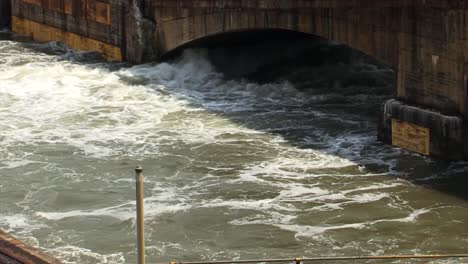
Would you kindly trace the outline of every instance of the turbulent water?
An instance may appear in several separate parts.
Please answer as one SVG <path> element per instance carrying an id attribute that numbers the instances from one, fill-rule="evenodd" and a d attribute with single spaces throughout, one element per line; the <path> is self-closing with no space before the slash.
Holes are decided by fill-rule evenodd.
<path id="1" fill-rule="evenodd" d="M 210 61 L 208 51 L 190 49 L 172 62 L 132 66 L 104 63 L 89 53 L 72 52 L 57 44 L 25 44 L 0 40 L 0 227 L 31 244 L 43 249 L 68 263 L 135 263 L 134 166 L 141 163 L 145 170 L 147 256 L 149 263 L 178 260 L 235 259 L 277 257 L 433 253 L 464 253 L 468 245 L 468 202 L 456 182 L 468 173 L 467 164 L 435 161 L 382 144 L 375 139 L 379 104 L 391 94 L 391 85 L 382 85 L 377 90 L 370 81 L 366 84 L 323 81 L 329 71 L 345 68 L 353 77 L 392 74 L 390 70 L 362 63 L 351 66 L 340 63 L 319 65 L 306 70 L 298 68 L 272 82 L 256 82 L 238 78 L 225 78 Z M 432 262 L 457 263 L 461 260 Z M 254 74 L 258 80 L 266 74 Z"/>

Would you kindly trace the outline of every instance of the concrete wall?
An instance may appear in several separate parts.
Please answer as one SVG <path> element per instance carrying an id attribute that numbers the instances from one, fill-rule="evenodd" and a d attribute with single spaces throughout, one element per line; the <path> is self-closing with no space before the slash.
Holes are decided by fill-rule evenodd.
<path id="1" fill-rule="evenodd" d="M 109 0 L 12 0 L 12 30 L 20 34 L 31 36 L 34 40 L 43 41 L 55 40 L 64 42 L 77 49 L 86 50 L 95 50 L 102 51 L 105 58 L 112 60 L 122 60 L 120 52 L 122 32 L 121 15 L 121 5 L 116 1 L 111 3 Z"/>

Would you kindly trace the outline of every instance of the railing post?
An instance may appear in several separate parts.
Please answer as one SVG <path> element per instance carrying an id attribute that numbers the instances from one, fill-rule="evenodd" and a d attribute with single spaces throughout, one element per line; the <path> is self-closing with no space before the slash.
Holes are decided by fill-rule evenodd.
<path id="1" fill-rule="evenodd" d="M 143 190 L 143 184 L 144 180 L 143 177 L 143 169 L 141 166 L 137 166 L 135 170 L 136 174 L 136 189 L 137 211 L 137 242 L 138 260 L 138 264 L 145 264 L 145 250 L 144 229 L 144 213 Z"/>
<path id="2" fill-rule="evenodd" d="M 303 259 L 302 258 L 296 257 L 294 260 L 296 264 L 301 264 L 301 263 Z"/>

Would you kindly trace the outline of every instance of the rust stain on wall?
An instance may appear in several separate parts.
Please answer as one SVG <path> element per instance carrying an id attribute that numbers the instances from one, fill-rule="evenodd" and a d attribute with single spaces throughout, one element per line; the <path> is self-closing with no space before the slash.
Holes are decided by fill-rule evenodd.
<path id="1" fill-rule="evenodd" d="M 85 37 L 42 24 L 29 20 L 20 18 L 13 16 L 12 19 L 12 28 L 13 32 L 23 35 L 31 36 L 34 40 L 41 41 L 60 41 L 72 47 L 73 49 L 89 51 L 97 51 L 102 53 L 104 58 L 109 61 L 122 61 L 122 56 L 120 47 L 115 46 L 96 40 Z"/>
<path id="2" fill-rule="evenodd" d="M 399 147 L 422 154 L 426 155 L 430 155 L 430 129 L 396 119 L 392 119 L 392 145 Z"/>

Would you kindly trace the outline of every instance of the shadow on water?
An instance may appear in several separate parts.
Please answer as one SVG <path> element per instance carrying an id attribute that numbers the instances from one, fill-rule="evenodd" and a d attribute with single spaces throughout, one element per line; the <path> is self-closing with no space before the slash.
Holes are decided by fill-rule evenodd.
<path id="1" fill-rule="evenodd" d="M 178 63 L 184 51 L 188 49 L 203 49 L 207 58 L 226 80 L 235 80 L 239 82 L 252 82 L 261 85 L 285 82 L 292 84 L 306 100 L 295 106 L 287 105 L 275 115 L 275 120 L 282 120 L 288 123 L 284 128 L 264 121 L 262 116 L 254 114 L 247 118 L 232 117 L 232 120 L 244 126 L 255 130 L 278 134 L 291 144 L 299 148 L 321 149 L 325 153 L 339 156 L 362 165 L 369 171 L 375 173 L 383 173 L 389 170 L 395 170 L 388 175 L 402 178 L 416 184 L 467 200 L 468 196 L 465 187 L 468 183 L 467 163 L 430 159 L 385 145 L 377 141 L 376 132 L 381 103 L 394 96 L 395 79 L 393 70 L 375 59 L 356 50 L 315 36 L 294 32 L 278 30 L 264 31 L 236 32 L 196 40 L 166 55 L 165 60 L 171 63 Z M 304 112 L 317 110 L 332 117 L 362 117 L 360 126 L 367 126 L 362 130 L 367 130 L 372 139 L 366 142 L 340 142 L 342 134 L 340 129 L 358 130 L 362 128 L 341 126 L 337 123 L 331 123 L 329 141 L 336 141 L 338 147 L 349 148 L 350 144 L 360 143 L 370 145 L 357 149 L 358 153 L 354 153 L 313 143 L 304 139 L 314 135 L 311 131 L 290 129 L 296 127 L 314 127 L 320 122 L 310 118 L 289 119 L 290 113 L 298 110 Z M 382 155 L 382 159 L 394 159 L 395 167 L 389 168 L 375 162 L 374 156 L 379 156 L 379 150 L 394 154 Z M 220 112 L 229 117 L 229 112 L 215 111 Z M 181 90 L 173 91 L 177 94 Z"/>

